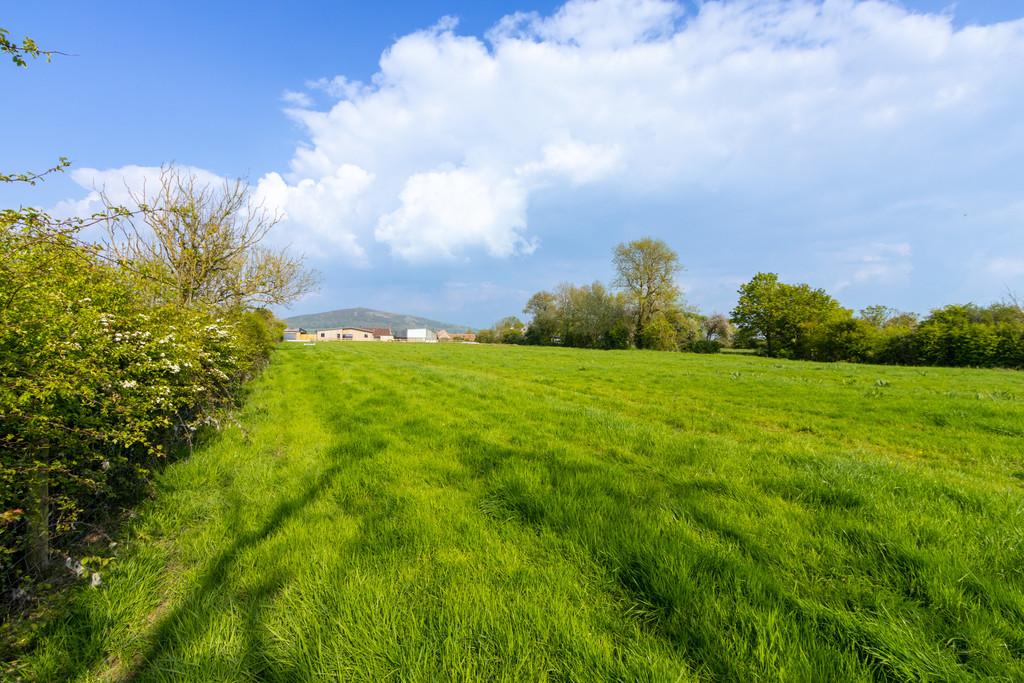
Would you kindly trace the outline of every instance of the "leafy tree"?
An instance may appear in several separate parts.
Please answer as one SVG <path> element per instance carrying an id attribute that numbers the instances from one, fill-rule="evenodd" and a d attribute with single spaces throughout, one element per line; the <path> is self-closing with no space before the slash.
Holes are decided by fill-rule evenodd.
<path id="1" fill-rule="evenodd" d="M 805 284 L 791 285 L 779 282 L 777 274 L 772 273 L 758 273 L 753 279 L 740 287 L 738 304 L 732 312 L 732 320 L 737 326 L 738 334 L 748 342 L 763 343 L 765 353 L 770 356 L 802 357 L 810 355 L 808 344 L 815 327 L 833 321 L 836 316 L 849 315 L 848 311 L 844 314 L 838 302 L 821 289 L 815 289 Z"/>
<path id="2" fill-rule="evenodd" d="M 600 348 L 608 350 L 619 350 L 628 349 L 630 344 L 630 328 L 628 319 L 620 317 L 602 334 Z"/>
<path id="3" fill-rule="evenodd" d="M 656 313 L 676 303 L 681 293 L 674 276 L 682 269 L 677 254 L 665 242 L 651 238 L 644 238 L 616 246 L 613 261 L 617 274 L 614 285 L 623 289 L 632 312 L 633 320 L 633 335 L 639 345 L 643 345 L 645 337 L 644 330 Z"/>
<path id="4" fill-rule="evenodd" d="M 875 328 L 880 329 L 886 326 L 888 322 L 893 316 L 897 314 L 895 310 L 883 305 L 873 305 L 859 310 L 859 318 L 863 320 Z"/>
<path id="5" fill-rule="evenodd" d="M 969 306 L 970 315 L 972 322 L 977 322 L 989 324 L 1012 323 L 1010 324 L 1024 323 L 1024 313 L 1018 305 L 1011 301 L 1007 302 L 998 302 L 985 307 Z"/>
<path id="6" fill-rule="evenodd" d="M 886 327 L 880 330 L 876 330 L 871 340 L 872 350 L 869 361 L 874 363 L 904 365 L 920 364 L 917 340 L 913 326 L 893 324 L 891 320 Z"/>
<path id="7" fill-rule="evenodd" d="M 23 537 L 30 566 L 39 571 L 48 564 L 50 531 L 68 532 L 86 502 L 93 507 L 122 498 L 144 481 L 151 466 L 166 454 L 168 442 L 188 437 L 213 412 L 231 404 L 241 383 L 259 369 L 280 332 L 267 313 L 239 314 L 226 319 L 209 310 L 170 305 L 152 306 L 135 296 L 137 279 L 130 271 L 115 267 L 99 258 L 98 251 L 46 226 L 0 221 L 0 302 L 0 461 L 0 510 L 6 520 L 27 519 L 24 537 L 0 528 L 0 566 L 9 569 L 2 555 L 14 553 Z"/>
<path id="8" fill-rule="evenodd" d="M 915 327 L 918 323 L 918 314 L 910 312 L 897 312 L 886 320 L 885 328 L 897 328 L 909 330 Z"/>
<path id="9" fill-rule="evenodd" d="M 950 305 L 932 310 L 929 316 L 916 328 L 914 336 L 918 362 L 931 365 L 964 366 L 982 367 L 999 364 L 998 350 L 999 346 L 998 324 L 1007 322 L 1001 318 L 1007 313 L 1004 308 L 984 309 L 972 304 L 962 305 Z"/>
<path id="10" fill-rule="evenodd" d="M 660 351 L 678 351 L 680 347 L 679 333 L 664 312 L 658 311 L 651 318 L 643 329 L 640 347 Z"/>
<path id="11" fill-rule="evenodd" d="M 1020 298 L 1015 291 L 1007 289 L 1007 296 L 1006 305 L 1015 309 L 1018 316 L 1022 319 L 1024 319 L 1024 299 Z"/>
<path id="12" fill-rule="evenodd" d="M 745 345 L 763 341 L 767 355 L 772 356 L 778 351 L 779 339 L 784 333 L 784 296 L 777 275 L 773 273 L 758 273 L 748 282 L 740 287 L 738 304 L 731 313 L 731 320 L 736 324 L 738 335 Z"/>
<path id="13" fill-rule="evenodd" d="M 565 284 L 560 285 L 557 291 L 558 307 L 561 314 L 561 338 L 566 345 L 575 347 L 611 349 L 628 347 L 630 331 L 629 315 L 625 298 L 621 294 L 610 292 L 598 281 L 590 285 L 576 286 Z"/>
<path id="14" fill-rule="evenodd" d="M 872 359 L 872 340 L 878 329 L 875 325 L 865 319 L 852 317 L 846 309 L 840 309 L 826 319 L 808 327 L 805 345 L 800 357 L 808 360 L 866 362 Z"/>
<path id="15" fill-rule="evenodd" d="M 524 342 L 525 324 L 518 318 L 514 316 L 508 316 L 498 321 L 494 326 L 493 333 L 495 341 L 506 344 L 520 344 Z"/>
<path id="16" fill-rule="evenodd" d="M 530 315 L 530 323 L 525 334 L 525 342 L 529 344 L 542 345 L 552 345 L 556 339 L 560 340 L 561 314 L 558 305 L 558 299 L 552 292 L 540 291 L 531 296 L 523 310 L 524 314 Z"/>
<path id="17" fill-rule="evenodd" d="M 59 278 L 63 273 L 75 278 L 90 271 L 75 262 L 69 270 L 64 265 L 67 256 L 79 250 L 73 236 L 87 223 L 81 220 L 55 221 L 44 213 L 32 208 L 0 209 L 0 452 L 4 453 L 0 461 L 0 584 L 10 577 L 10 560 L 22 540 L 8 528 L 25 515 L 26 564 L 37 573 L 48 565 L 51 498 L 60 502 L 60 492 L 50 493 L 49 472 L 54 466 L 50 445 L 72 438 L 76 432 L 65 433 L 49 411 L 35 409 L 40 402 L 51 404 L 59 398 L 61 385 L 74 392 L 79 386 L 67 387 L 66 379 L 55 372 L 33 373 L 34 365 L 46 365 L 69 355 L 66 351 L 53 359 L 54 349 L 35 343 L 32 330 L 52 326 L 73 313 L 66 306 L 53 309 L 53 292 L 39 289 L 37 282 Z M 20 44 L 9 39 L 9 31 L 0 27 L 0 52 L 10 56 L 16 66 L 27 67 L 26 58 L 49 57 L 54 53 L 41 50 L 32 38 L 25 38 Z M 63 156 L 57 165 L 43 172 L 0 173 L 0 183 L 36 184 L 50 173 L 63 171 L 71 163 Z M 80 383 L 89 376 L 71 375 Z M 25 379 L 44 381 L 26 384 Z"/>

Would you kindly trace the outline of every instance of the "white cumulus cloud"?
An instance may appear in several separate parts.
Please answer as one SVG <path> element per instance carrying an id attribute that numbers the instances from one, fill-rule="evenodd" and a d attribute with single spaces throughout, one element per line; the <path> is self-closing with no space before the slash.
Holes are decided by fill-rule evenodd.
<path id="1" fill-rule="evenodd" d="M 415 174 L 408 179 L 399 196 L 401 205 L 397 210 L 381 217 L 375 232 L 377 239 L 389 245 L 395 253 L 409 261 L 425 261 L 437 258 L 451 259 L 467 247 L 481 244 L 491 256 L 504 257 L 519 252 L 532 252 L 535 244 L 518 235 L 526 223 L 526 192 L 516 180 L 501 178 L 490 179 L 481 173 L 459 169 Z"/>
<path id="2" fill-rule="evenodd" d="M 446 259 L 478 249 L 497 258 L 529 251 L 532 244 L 527 211 L 530 195 L 541 188 L 565 189 L 602 183 L 639 196 L 689 194 L 711 191 L 797 196 L 848 184 L 868 193 L 894 191 L 892 178 L 909 187 L 920 181 L 953 182 L 962 143 L 994 120 L 1013 116 L 1024 74 L 1008 65 L 1024 61 L 1024 21 L 956 29 L 949 15 L 911 13 L 893 2 L 832 0 L 824 2 L 707 2 L 689 16 L 682 4 L 665 0 L 573 0 L 549 17 L 519 13 L 504 18 L 483 38 L 459 35 L 452 19 L 397 40 L 381 58 L 379 71 L 368 84 L 339 75 L 310 85 L 339 99 L 329 109 L 292 112 L 310 138 L 292 160 L 292 177 L 300 183 L 330 175 L 343 164 L 356 164 L 378 178 L 370 200 L 379 218 L 360 227 L 337 226 L 365 239 L 371 234 L 400 257 L 412 260 Z M 860 278 L 881 277 L 880 265 L 866 265 Z"/>
<path id="3" fill-rule="evenodd" d="M 54 214 L 61 217 L 76 216 L 83 216 L 102 211 L 104 207 L 103 194 L 112 204 L 130 206 L 133 202 L 133 195 L 139 197 L 145 194 L 153 195 L 160 187 L 161 167 L 129 165 L 118 168 L 102 170 L 86 167 L 74 169 L 70 174 L 73 181 L 88 192 L 84 197 L 59 202 L 53 209 Z M 201 168 L 181 165 L 180 170 L 195 177 L 199 184 L 217 186 L 223 184 L 225 179 L 216 174 Z"/>
<path id="4" fill-rule="evenodd" d="M 549 16 L 519 13 L 504 17 L 485 36 L 461 35 L 453 18 L 398 39 L 381 55 L 378 72 L 365 82 L 342 73 L 307 82 L 309 93 L 287 92 L 288 113 L 301 127 L 304 138 L 286 171 L 269 172 L 255 186 L 258 195 L 287 214 L 288 238 L 310 250 L 367 263 L 381 249 L 410 262 L 448 261 L 483 254 L 497 259 L 533 252 L 544 235 L 530 221 L 531 198 L 605 189 L 624 201 L 676 201 L 707 195 L 794 206 L 814 202 L 816 211 L 828 211 L 830 200 L 863 212 L 902 199 L 925 202 L 976 183 L 991 166 L 1024 154 L 1024 135 L 1008 136 L 1024 103 L 1024 21 L 957 28 L 950 14 L 915 13 L 886 0 L 742 0 L 701 2 L 696 9 L 672 0 L 572 0 Z M 911 234 L 906 253 L 882 249 L 878 260 L 851 264 L 846 281 L 897 281 L 909 275 Z M 585 230 L 571 221 L 547 230 Z"/>
<path id="5" fill-rule="evenodd" d="M 330 255 L 338 253 L 359 264 L 365 265 L 366 252 L 359 243 L 357 234 L 352 227 L 362 220 L 366 209 L 362 204 L 362 197 L 373 184 L 374 176 L 358 166 L 343 163 L 330 174 L 316 179 L 305 178 L 293 184 L 288 184 L 278 172 L 271 172 L 260 178 L 255 188 L 254 199 L 268 209 L 278 212 L 284 222 L 273 237 L 279 241 L 287 241 L 309 255 Z"/>

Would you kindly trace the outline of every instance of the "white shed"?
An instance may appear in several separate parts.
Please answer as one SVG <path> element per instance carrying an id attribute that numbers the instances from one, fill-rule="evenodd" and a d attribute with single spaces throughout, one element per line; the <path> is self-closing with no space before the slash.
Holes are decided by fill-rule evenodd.
<path id="1" fill-rule="evenodd" d="M 431 330 L 424 328 L 413 328 L 406 331 L 406 339 L 408 342 L 435 343 L 437 342 L 437 335 Z"/>

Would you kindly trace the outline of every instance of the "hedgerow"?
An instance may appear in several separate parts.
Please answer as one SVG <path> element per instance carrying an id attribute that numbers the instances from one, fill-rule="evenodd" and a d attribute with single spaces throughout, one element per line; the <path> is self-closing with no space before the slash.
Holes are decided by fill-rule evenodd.
<path id="1" fill-rule="evenodd" d="M 73 231 L 56 230 L 38 221 L 13 220 L 9 213 L 0 226 L 0 449 L 0 581 L 6 593 L 67 551 L 86 523 L 103 517 L 145 492 L 152 469 L 233 405 L 244 382 L 261 369 L 281 331 L 271 314 L 239 306 L 229 309 L 156 303 L 137 296 L 139 274 L 103 259 L 100 249 L 79 241 Z"/>

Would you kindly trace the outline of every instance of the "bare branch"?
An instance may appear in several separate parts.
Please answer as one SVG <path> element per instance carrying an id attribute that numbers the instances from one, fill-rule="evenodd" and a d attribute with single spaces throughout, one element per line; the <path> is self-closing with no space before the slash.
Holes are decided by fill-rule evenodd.
<path id="1" fill-rule="evenodd" d="M 284 249 L 274 250 L 260 246 L 281 216 L 252 200 L 248 184 L 241 180 L 225 181 L 219 188 L 203 184 L 192 174 L 172 166 L 161 168 L 159 186 L 155 189 L 128 190 L 137 211 L 109 222 L 104 249 L 113 260 L 145 273 L 151 281 L 163 283 L 163 287 L 151 294 L 158 299 L 187 306 L 206 305 L 223 308 L 264 304 L 284 304 L 314 289 L 317 284 L 317 277 L 305 269 L 300 258 L 293 257 Z M 104 200 L 109 206 L 110 198 L 101 191 Z"/>

